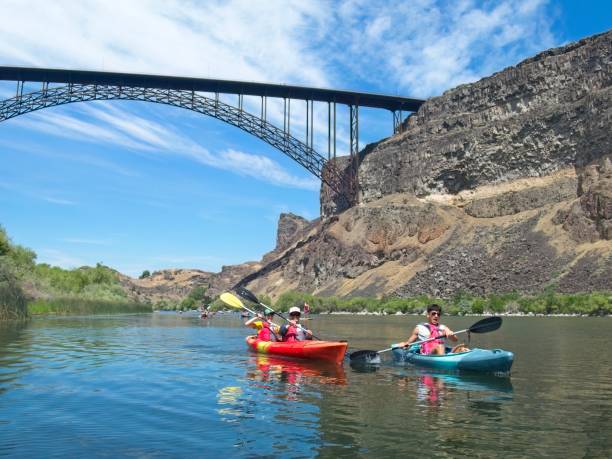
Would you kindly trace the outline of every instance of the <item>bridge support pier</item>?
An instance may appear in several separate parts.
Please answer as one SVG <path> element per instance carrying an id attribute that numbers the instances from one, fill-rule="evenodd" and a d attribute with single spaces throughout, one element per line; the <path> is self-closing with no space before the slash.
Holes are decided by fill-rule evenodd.
<path id="1" fill-rule="evenodd" d="M 394 134 L 402 133 L 403 129 L 402 123 L 403 119 L 403 112 L 404 111 L 400 110 L 398 111 L 394 111 L 392 112 L 393 116 L 393 130 Z"/>

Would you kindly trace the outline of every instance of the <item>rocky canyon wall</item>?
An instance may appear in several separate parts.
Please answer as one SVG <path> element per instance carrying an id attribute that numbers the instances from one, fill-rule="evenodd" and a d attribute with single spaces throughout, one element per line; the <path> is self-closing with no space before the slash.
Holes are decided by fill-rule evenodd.
<path id="1" fill-rule="evenodd" d="M 475 83 L 459 86 L 425 102 L 416 114 L 409 117 L 405 124 L 403 133 L 385 140 L 370 148 L 359 167 L 356 201 L 364 203 L 395 193 L 409 193 L 421 197 L 433 194 L 456 193 L 483 185 L 502 182 L 524 177 L 540 177 L 566 167 L 583 167 L 612 151 L 611 121 L 612 115 L 612 31 L 559 48 L 547 51 Z M 323 215 L 330 215 L 337 207 L 325 185 L 321 194 Z"/>

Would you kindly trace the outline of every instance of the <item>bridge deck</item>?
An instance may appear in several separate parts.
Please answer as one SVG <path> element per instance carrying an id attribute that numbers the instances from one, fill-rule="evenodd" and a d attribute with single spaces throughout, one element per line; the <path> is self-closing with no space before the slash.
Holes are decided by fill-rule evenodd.
<path id="1" fill-rule="evenodd" d="M 386 109 L 392 111 L 417 111 L 424 101 L 419 99 L 370 93 L 287 85 L 212 79 L 140 74 L 38 68 L 8 67 L 0 66 L 0 80 L 11 81 L 108 85 L 194 91 L 216 93 L 225 93 L 282 98 L 319 101 Z"/>

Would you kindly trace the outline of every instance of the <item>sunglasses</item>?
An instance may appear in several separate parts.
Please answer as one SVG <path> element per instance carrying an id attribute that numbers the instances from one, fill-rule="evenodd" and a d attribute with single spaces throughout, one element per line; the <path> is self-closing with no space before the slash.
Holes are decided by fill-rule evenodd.
<path id="1" fill-rule="evenodd" d="M 301 314 L 299 313 L 292 313 L 291 312 L 290 317 L 300 317 Z"/>
<path id="2" fill-rule="evenodd" d="M 441 316 L 441 313 L 434 311 L 433 311 L 429 313 L 432 315 L 435 316 Z"/>

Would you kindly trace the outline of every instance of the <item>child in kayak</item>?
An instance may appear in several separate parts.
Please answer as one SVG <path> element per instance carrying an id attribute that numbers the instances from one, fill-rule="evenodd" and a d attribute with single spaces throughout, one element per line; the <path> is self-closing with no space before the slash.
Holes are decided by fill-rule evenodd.
<path id="1" fill-rule="evenodd" d="M 279 327 L 272 322 L 274 314 L 273 310 L 266 309 L 265 313 L 265 317 L 260 314 L 245 322 L 245 326 L 249 326 L 258 330 L 257 336 L 260 341 L 281 341 L 278 339 Z"/>
<path id="2" fill-rule="evenodd" d="M 444 338 L 457 342 L 457 338 L 452 331 L 446 326 L 439 323 L 439 319 L 443 309 L 437 304 L 432 304 L 427 307 L 427 312 L 428 322 L 419 324 L 415 327 L 410 337 L 404 342 L 398 343 L 398 347 L 407 347 L 413 342 L 426 340 L 430 338 L 440 337 L 440 339 L 429 341 L 420 345 L 420 354 L 445 354 Z"/>
<path id="3" fill-rule="evenodd" d="M 301 312 L 298 307 L 291 307 L 289 310 L 289 323 L 282 326 L 280 331 L 283 342 L 291 342 L 308 340 L 312 340 L 312 332 L 302 327 L 299 323 Z"/>

